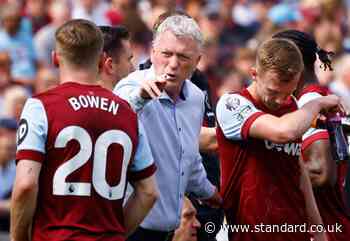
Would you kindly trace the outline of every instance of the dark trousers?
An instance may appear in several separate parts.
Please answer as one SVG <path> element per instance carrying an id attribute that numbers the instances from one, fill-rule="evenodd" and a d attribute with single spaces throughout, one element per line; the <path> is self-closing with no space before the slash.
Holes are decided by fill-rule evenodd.
<path id="1" fill-rule="evenodd" d="M 128 237 L 127 241 L 167 241 L 172 232 L 167 232 L 145 229 L 141 227 L 138 227 L 132 235 Z"/>

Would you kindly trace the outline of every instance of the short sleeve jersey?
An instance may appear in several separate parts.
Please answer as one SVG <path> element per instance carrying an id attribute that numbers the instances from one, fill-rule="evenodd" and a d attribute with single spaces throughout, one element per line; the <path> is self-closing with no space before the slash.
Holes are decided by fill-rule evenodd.
<path id="1" fill-rule="evenodd" d="M 328 238 L 329 241 L 347 241 L 350 234 L 350 217 L 344 201 L 343 192 L 347 167 L 347 162 L 342 162 L 337 165 L 337 185 L 333 186 L 324 186 L 321 188 L 314 189 L 314 193 L 321 217 L 325 225 L 329 225 L 329 227 L 334 227 L 338 224 L 342 225 L 341 232 L 335 230 L 331 232 L 327 232 Z M 305 87 L 298 97 L 298 105 L 301 107 L 310 101 L 325 95 L 331 94 L 328 88 L 314 84 Z M 315 141 L 327 139 L 329 138 L 327 130 L 323 129 L 310 128 L 303 136 L 302 151 L 303 153 Z M 304 158 L 304 162 L 309 161 Z"/>
<path id="2" fill-rule="evenodd" d="M 297 224 L 303 224 L 307 222 L 304 196 L 300 188 L 300 167 L 298 161 L 301 139 L 290 143 L 280 144 L 274 143 L 268 140 L 256 139 L 249 136 L 249 131 L 252 124 L 261 116 L 268 113 L 279 117 L 287 113 L 297 110 L 296 101 L 291 97 L 277 110 L 271 111 L 251 96 L 246 88 L 239 93 L 226 94 L 221 97 L 217 105 L 217 115 L 218 127 L 217 132 L 222 178 L 221 176 L 222 187 L 221 192 L 223 197 L 225 213 L 229 224 L 235 224 L 250 225 L 250 231 L 229 233 L 230 241 L 249 241 L 253 240 L 260 241 L 301 240 L 306 241 L 310 239 L 308 233 L 296 232 L 258 232 L 254 230 L 259 224 L 268 225 Z"/>
<path id="3" fill-rule="evenodd" d="M 24 159 L 36 161 L 42 164 L 39 181 L 39 189 L 37 207 L 34 218 L 32 236 L 34 241 L 40 240 L 107 240 L 114 241 L 124 240 L 125 229 L 122 205 L 127 181 L 135 181 L 148 177 L 154 173 L 156 168 L 142 126 L 138 123 L 136 114 L 132 110 L 127 103 L 109 91 L 97 85 L 82 85 L 77 83 L 69 82 L 29 99 L 26 103 L 22 113 L 17 135 L 17 162 Z"/>

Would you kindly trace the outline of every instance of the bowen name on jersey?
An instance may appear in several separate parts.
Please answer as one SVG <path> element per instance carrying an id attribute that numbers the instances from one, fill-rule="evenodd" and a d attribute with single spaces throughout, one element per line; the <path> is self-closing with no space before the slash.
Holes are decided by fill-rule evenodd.
<path id="1" fill-rule="evenodd" d="M 68 99 L 68 100 L 74 111 L 77 111 L 82 108 L 98 108 L 104 111 L 105 111 L 109 112 L 116 116 L 118 110 L 119 104 L 118 105 L 115 101 L 104 97 L 89 95 L 80 95 L 77 97 L 72 97 Z"/>

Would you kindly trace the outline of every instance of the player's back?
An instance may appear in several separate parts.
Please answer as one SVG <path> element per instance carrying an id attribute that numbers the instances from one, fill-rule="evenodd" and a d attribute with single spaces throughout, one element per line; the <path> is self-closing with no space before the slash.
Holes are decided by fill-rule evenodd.
<path id="1" fill-rule="evenodd" d="M 44 123 L 41 131 L 46 132 L 45 155 L 42 156 L 42 168 L 40 173 L 38 203 L 34 219 L 33 240 L 124 240 L 123 235 L 125 231 L 124 227 L 122 203 L 124 197 L 127 172 L 136 148 L 138 132 L 136 115 L 125 102 L 111 92 L 96 85 L 83 85 L 76 83 L 65 83 L 47 92 L 38 95 L 33 98 L 43 109 L 43 116 L 33 116 Z M 19 150 L 17 157 L 21 154 Z"/>

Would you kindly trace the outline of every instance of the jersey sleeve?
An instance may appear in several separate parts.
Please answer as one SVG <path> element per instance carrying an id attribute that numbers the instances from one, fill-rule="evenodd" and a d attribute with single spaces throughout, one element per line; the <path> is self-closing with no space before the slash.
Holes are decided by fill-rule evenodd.
<path id="1" fill-rule="evenodd" d="M 311 144 L 318 140 L 324 139 L 328 139 L 329 137 L 327 130 L 323 129 L 311 128 L 305 132 L 302 138 L 302 152 L 308 148 Z M 299 108 L 303 107 L 306 103 L 323 96 L 319 93 L 315 92 L 308 92 L 301 96 L 298 101 L 298 106 Z"/>
<path id="2" fill-rule="evenodd" d="M 224 94 L 220 99 L 217 105 L 216 111 L 218 123 L 226 138 L 233 140 L 242 140 L 248 138 L 249 130 L 252 124 L 257 118 L 265 113 L 257 109 L 251 101 L 240 95 L 236 94 Z"/>
<path id="3" fill-rule="evenodd" d="M 19 123 L 17 133 L 17 147 L 16 160 L 18 161 L 23 159 L 34 160 L 32 161 L 42 162 L 44 159 L 46 140 L 47 139 L 48 125 L 46 113 L 44 107 L 42 103 L 39 99 L 33 98 L 29 98 L 26 102 L 23 109 Z"/>
<path id="4" fill-rule="evenodd" d="M 138 145 L 135 154 L 134 159 L 131 163 L 129 175 L 129 179 L 132 181 L 135 181 L 146 178 L 154 174 L 156 170 L 156 166 L 155 166 L 153 158 L 145 131 L 141 122 L 139 120 L 138 125 Z"/>

